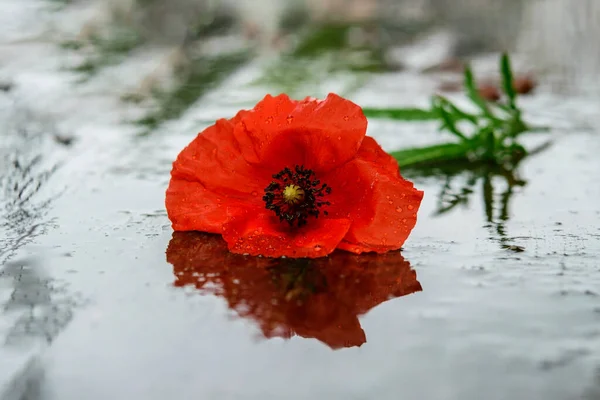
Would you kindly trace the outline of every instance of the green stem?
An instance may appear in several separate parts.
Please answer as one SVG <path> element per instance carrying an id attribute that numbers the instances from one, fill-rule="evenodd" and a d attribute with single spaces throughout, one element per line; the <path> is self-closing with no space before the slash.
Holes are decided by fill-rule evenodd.
<path id="1" fill-rule="evenodd" d="M 372 108 L 363 108 L 363 112 L 367 118 L 387 118 L 395 120 L 410 121 L 417 121 L 438 120 L 440 115 L 436 111 L 417 108 L 390 108 L 386 109 Z"/>
<path id="2" fill-rule="evenodd" d="M 429 166 L 451 162 L 468 161 L 467 155 L 471 149 L 470 145 L 462 143 L 448 143 L 444 144 L 436 145 L 420 148 L 413 148 L 397 151 L 390 153 L 398 162 L 400 167 L 406 167 Z"/>

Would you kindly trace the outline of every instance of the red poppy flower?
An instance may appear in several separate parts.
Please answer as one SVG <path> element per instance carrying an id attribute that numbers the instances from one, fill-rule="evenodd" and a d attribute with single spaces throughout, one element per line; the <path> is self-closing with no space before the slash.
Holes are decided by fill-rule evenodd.
<path id="1" fill-rule="evenodd" d="M 408 295 L 422 290 L 414 271 L 398 251 L 379 254 L 356 255 L 338 250 L 326 258 L 312 259 L 280 259 L 245 256 L 229 252 L 225 241 L 217 235 L 197 232 L 174 232 L 167 250 L 167 261 L 173 265 L 175 277 L 175 286 L 193 285 L 203 293 L 208 293 L 223 297 L 231 308 L 241 317 L 255 320 L 266 338 L 278 337 L 289 338 L 296 335 L 306 338 L 314 338 L 334 349 L 359 346 L 366 342 L 366 336 L 359 322 L 359 317 L 378 305 L 393 298 Z"/>
<path id="2" fill-rule="evenodd" d="M 401 177 L 396 160 L 382 150 L 373 138 L 365 136 L 367 121 L 360 106 L 331 93 L 325 100 L 306 99 L 297 102 L 284 95 L 273 97 L 268 95 L 251 110 L 243 110 L 230 120 L 221 119 L 198 135 L 179 155 L 174 163 L 166 196 L 166 209 L 175 231 L 199 231 L 222 234 L 231 252 L 272 257 L 319 257 L 327 255 L 337 248 L 356 253 L 369 252 L 383 252 L 399 249 L 406 240 L 415 224 L 423 193 Z"/>

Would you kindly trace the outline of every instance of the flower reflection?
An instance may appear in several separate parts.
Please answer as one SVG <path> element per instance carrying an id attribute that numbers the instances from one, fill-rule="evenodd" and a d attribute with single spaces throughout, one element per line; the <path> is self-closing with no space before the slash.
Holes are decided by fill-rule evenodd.
<path id="1" fill-rule="evenodd" d="M 224 297 L 229 307 L 242 317 L 252 319 L 257 323 L 266 338 L 278 337 L 289 338 L 295 335 L 307 338 L 315 338 L 334 349 L 359 346 L 367 341 L 358 317 L 382 302 L 422 290 L 414 271 L 399 252 L 380 254 L 369 253 L 360 255 L 344 252 L 335 252 L 328 257 L 317 259 L 280 259 L 253 257 L 230 253 L 225 242 L 220 236 L 197 232 L 174 232 L 167 250 L 167 261 L 174 266 L 175 286 L 193 285 L 202 292 Z"/>

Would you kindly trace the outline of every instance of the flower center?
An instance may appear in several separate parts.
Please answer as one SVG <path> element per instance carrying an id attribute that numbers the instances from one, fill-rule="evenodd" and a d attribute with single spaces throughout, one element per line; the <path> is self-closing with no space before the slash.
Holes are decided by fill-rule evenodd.
<path id="1" fill-rule="evenodd" d="M 291 204 L 295 204 L 299 203 L 303 199 L 305 192 L 299 186 L 291 184 L 285 187 L 283 191 L 283 198 L 286 203 Z"/>
<path id="2" fill-rule="evenodd" d="M 272 176 L 273 180 L 265 189 L 265 195 L 262 197 L 267 209 L 272 210 L 279 218 L 281 222 L 286 221 L 291 226 L 295 226 L 300 227 L 306 224 L 309 217 L 313 217 L 318 218 L 321 212 L 320 208 L 331 203 L 322 199 L 327 195 L 331 193 L 331 188 L 326 184 L 319 181 L 312 170 L 296 165 L 293 170 L 287 167 Z M 327 211 L 323 210 L 323 214 L 327 216 Z"/>

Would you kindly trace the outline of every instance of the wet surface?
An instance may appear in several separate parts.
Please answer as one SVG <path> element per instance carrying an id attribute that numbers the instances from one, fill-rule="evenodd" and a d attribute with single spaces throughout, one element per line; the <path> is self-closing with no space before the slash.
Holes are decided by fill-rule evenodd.
<path id="1" fill-rule="evenodd" d="M 43 65 L 24 68 L 28 55 L 3 64 L 2 74 L 15 83 L 10 92 L 0 92 L 2 115 L 0 158 L 0 396 L 10 397 L 25 390 L 27 377 L 37 383 L 28 398 L 44 400 L 59 399 L 203 398 L 210 399 L 324 398 L 337 399 L 600 399 L 600 206 L 600 135 L 597 100 L 551 94 L 541 81 L 535 95 L 521 101 L 529 120 L 555 128 L 549 136 L 531 136 L 532 146 L 552 138 L 550 148 L 526 160 L 514 171 L 482 170 L 410 177 L 425 194 L 417 226 L 401 254 L 363 258 L 338 254 L 320 264 L 293 266 L 286 262 L 226 256 L 217 238 L 194 234 L 173 235 L 163 205 L 171 160 L 208 122 L 254 104 L 268 89 L 255 85 L 263 64 L 252 64 L 236 72 L 179 118 L 143 138 L 123 120 L 129 113 L 95 81 L 73 89 L 69 72 Z M 434 77 L 398 72 L 377 76 L 356 91 L 353 78 L 332 79 L 319 90 L 349 91 L 348 96 L 364 106 L 425 104 L 438 83 Z M 439 140 L 433 125 L 370 120 L 369 131 L 387 150 Z M 60 65 L 61 54 L 35 43 L 27 48 L 46 52 Z M 4 54 L 17 54 L 12 44 L 0 48 Z M 55 137 L 75 138 L 68 145 Z M 38 358 L 45 379 L 38 378 Z"/>

